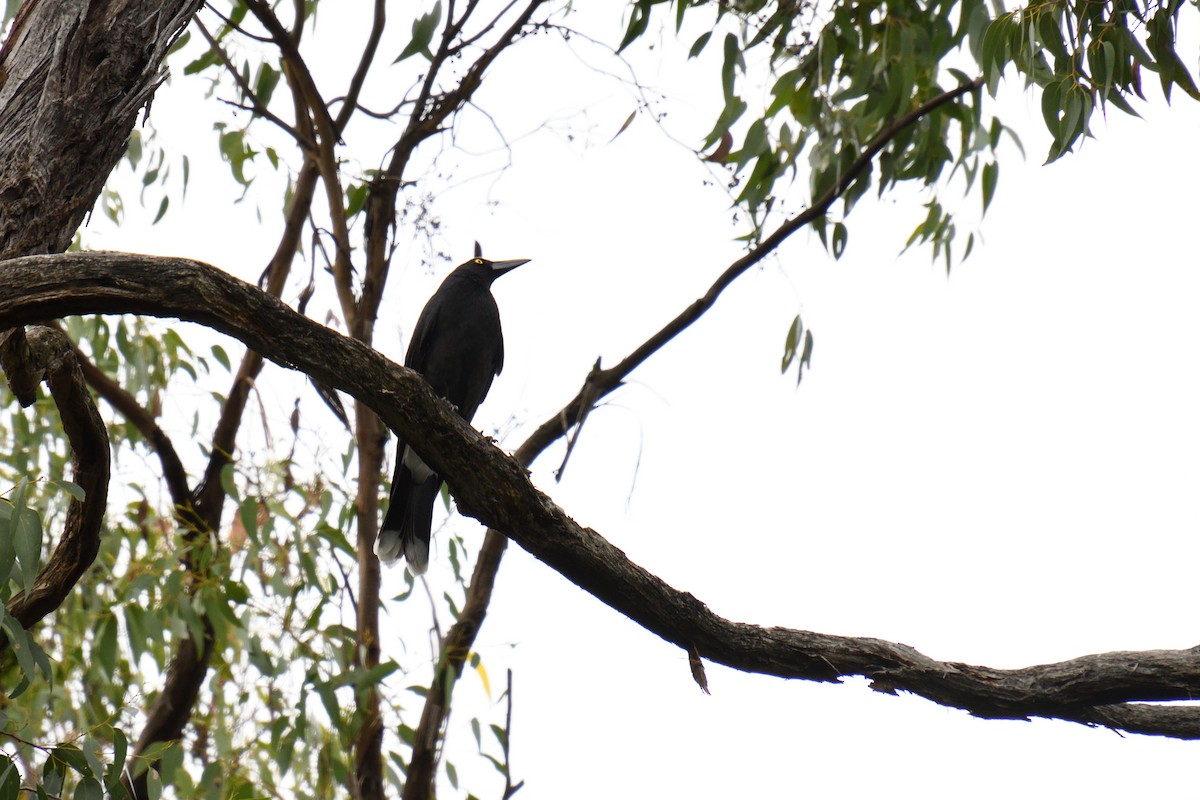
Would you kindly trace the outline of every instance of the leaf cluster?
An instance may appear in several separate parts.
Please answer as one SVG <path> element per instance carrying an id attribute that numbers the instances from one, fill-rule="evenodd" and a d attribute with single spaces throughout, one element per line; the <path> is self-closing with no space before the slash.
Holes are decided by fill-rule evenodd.
<path id="1" fill-rule="evenodd" d="M 1009 70 L 1040 90 L 1044 124 L 1054 138 L 1046 161 L 1058 159 L 1089 134 L 1094 111 L 1110 106 L 1136 115 L 1130 98 L 1142 96 L 1141 71 L 1156 72 L 1168 100 L 1173 86 L 1198 99 L 1200 93 L 1174 46 L 1184 1 L 1050 0 L 1012 9 L 978 0 L 835 2 L 827 6 L 800 0 L 635 0 L 630 11 L 622 49 L 645 37 L 655 8 L 671 7 L 676 31 L 683 35 L 690 20 L 703 30 L 689 48 L 693 58 L 720 42 L 722 109 L 703 142 L 706 150 L 727 139 L 714 158 L 726 164 L 737 192 L 734 201 L 753 221 L 749 239 L 758 240 L 770 211 L 817 200 L 839 181 L 865 144 L 896 119 L 953 86 L 981 80 L 992 97 Z M 987 111 L 979 92 L 933 111 L 889 141 L 873 168 L 858 175 L 842 197 L 842 219 L 872 187 L 880 194 L 907 183 L 930 193 L 925 215 L 906 244 L 927 243 L 950 267 L 955 210 L 937 197 L 950 177 L 961 172 L 967 192 L 977 191 L 984 212 L 995 196 L 999 174 L 997 148 L 1008 127 Z M 844 252 L 849 232 L 835 222 L 832 235 L 819 223 L 817 233 L 836 258 Z M 770 86 L 767 99 L 755 103 L 756 86 Z M 790 196 L 797 181 L 808 190 L 797 199 Z M 961 256 L 969 255 L 975 239 L 972 232 Z"/>

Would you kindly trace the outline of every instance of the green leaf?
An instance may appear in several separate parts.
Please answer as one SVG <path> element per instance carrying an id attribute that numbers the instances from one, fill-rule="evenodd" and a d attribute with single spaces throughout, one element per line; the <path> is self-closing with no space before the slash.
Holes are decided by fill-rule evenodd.
<path id="1" fill-rule="evenodd" d="M 335 726 L 342 723 L 340 705 L 333 688 L 326 682 L 314 683 L 314 689 L 316 690 L 328 716 Z"/>
<path id="2" fill-rule="evenodd" d="M 412 37 L 407 45 L 393 63 L 397 63 L 419 53 L 425 56 L 431 62 L 434 56 L 430 50 L 430 45 L 441 19 L 442 7 L 441 0 L 437 0 L 432 11 L 420 16 L 412 24 Z"/>
<path id="3" fill-rule="evenodd" d="M 1063 86 L 1062 82 L 1053 82 L 1043 88 L 1041 107 L 1044 121 L 1047 128 L 1056 141 L 1060 139 L 1061 127 L 1059 114 L 1061 109 L 1059 99 Z"/>
<path id="4" fill-rule="evenodd" d="M 136 169 L 143 155 L 142 137 L 139 131 L 135 129 L 130 135 L 127 145 L 125 157 L 129 162 L 132 168 Z"/>
<path id="5" fill-rule="evenodd" d="M 5 524 L 1 529 L 4 535 L 0 535 L 0 592 L 3 596 L 7 596 L 7 584 L 12 575 L 16 560 L 16 556 L 10 522 L 14 515 L 11 506 L 7 501 L 0 501 L 0 509 L 4 510 Z"/>
<path id="6" fill-rule="evenodd" d="M 1037 36 L 1054 57 L 1057 64 L 1064 64 L 1069 58 L 1061 24 L 1052 6 L 1046 5 L 1036 16 Z"/>
<path id="7" fill-rule="evenodd" d="M 114 675 L 116 668 L 117 646 L 117 627 L 116 619 L 111 611 L 105 611 L 102 616 L 93 641 L 91 654 L 93 659 L 105 675 Z"/>
<path id="8" fill-rule="evenodd" d="M 1107 97 L 1106 100 L 1111 103 L 1124 113 L 1141 119 L 1141 116 L 1128 102 L 1119 91 L 1111 92 Z"/>
<path id="9" fill-rule="evenodd" d="M 161 201 L 157 212 L 151 224 L 155 224 L 158 222 L 164 217 L 169 205 L 169 196 L 164 196 Z"/>
<path id="10" fill-rule="evenodd" d="M 82 502 L 85 500 L 86 494 L 83 488 L 77 484 L 73 482 L 65 480 L 58 480 L 56 481 L 49 481 L 48 485 L 63 491 L 71 496 L 75 501 Z"/>
<path id="11" fill-rule="evenodd" d="M 229 164 L 234 179 L 242 186 L 248 186 L 250 182 L 245 175 L 245 164 L 253 159 L 255 152 L 246 144 L 244 132 L 235 130 L 223 132 L 219 138 L 219 150 L 222 156 Z"/>
<path id="12" fill-rule="evenodd" d="M 35 657 L 35 650 L 40 653 L 40 649 L 21 623 L 0 606 L 0 624 L 7 633 L 10 649 L 16 657 L 23 676 L 19 685 L 11 691 L 9 696 L 14 698 L 24 692 L 35 678 L 38 667 L 45 659 L 44 652 L 41 659 Z M 43 674 L 47 680 L 50 676 L 49 671 L 44 669 Z"/>
<path id="13" fill-rule="evenodd" d="M 61 766 L 60 768 L 69 768 L 82 776 L 89 774 L 90 770 L 86 756 L 80 748 L 73 744 L 62 744 L 50 752 L 50 759 Z"/>
<path id="14" fill-rule="evenodd" d="M 77 786 L 73 796 L 74 800 L 103 800 L 103 789 L 99 781 L 92 777 L 86 777 L 81 779 Z"/>
<path id="15" fill-rule="evenodd" d="M 345 191 L 346 198 L 345 213 L 345 217 L 348 219 L 356 215 L 362 210 L 369 193 L 369 185 L 365 183 L 351 184 Z"/>
<path id="16" fill-rule="evenodd" d="M 732 33 L 727 33 L 724 42 L 724 59 L 721 74 L 723 93 L 727 106 L 735 99 L 734 90 L 736 68 L 740 66 L 744 69 L 745 64 L 737 37 Z"/>
<path id="17" fill-rule="evenodd" d="M 655 0 L 638 0 L 632 7 L 630 19 L 624 36 L 617 50 L 618 54 L 647 30 L 650 16 L 650 7 Z"/>
<path id="18" fill-rule="evenodd" d="M 162 750 L 159 765 L 159 774 L 163 784 L 168 785 L 174 782 L 176 774 L 182 770 L 183 766 L 184 751 L 181 743 L 177 741 L 170 743 Z"/>
<path id="19" fill-rule="evenodd" d="M 796 315 L 790 325 L 785 338 L 785 343 L 784 352 L 781 363 L 781 373 L 785 373 L 795 358 L 801 330 L 801 319 L 799 315 Z"/>
<path id="20" fill-rule="evenodd" d="M 264 106 L 268 105 L 275 89 L 281 79 L 281 72 L 267 63 L 262 63 L 259 67 L 257 78 L 255 82 L 254 92 L 259 102 Z"/>
<path id="21" fill-rule="evenodd" d="M 114 797 L 126 797 L 126 794 L 118 794 L 118 789 L 124 769 L 128 748 L 128 740 L 123 731 L 118 728 L 111 728 L 111 735 L 113 746 L 113 752 L 108 769 L 105 774 L 105 783 Z"/>
<path id="22" fill-rule="evenodd" d="M 797 385 L 799 385 L 805 367 L 811 369 L 811 358 L 814 341 L 811 329 L 805 332 L 805 339 L 800 361 L 800 368 L 798 368 Z"/>
<path id="23" fill-rule="evenodd" d="M 700 54 L 708 43 L 712 35 L 712 31 L 707 31 L 697 38 L 691 47 L 688 54 L 688 59 L 694 59 Z"/>
<path id="24" fill-rule="evenodd" d="M 239 507 L 239 517 L 242 525 L 248 537 L 255 543 L 259 543 L 258 532 L 258 515 L 259 503 L 257 499 L 253 497 L 246 497 L 241 503 Z"/>
<path id="25" fill-rule="evenodd" d="M 231 371 L 231 363 L 229 357 L 224 348 L 219 345 L 213 345 L 211 348 L 211 352 L 214 357 L 227 371 Z"/>
<path id="26" fill-rule="evenodd" d="M 503 749 L 507 747 L 507 733 L 505 729 L 495 724 L 489 726 L 493 734 Z"/>
<path id="27" fill-rule="evenodd" d="M 835 259 L 840 259 L 845 250 L 848 239 L 848 232 L 847 228 L 843 222 L 837 222 L 833 227 L 832 240 L 832 253 Z"/>
<path id="28" fill-rule="evenodd" d="M 998 177 L 998 163 L 994 162 L 989 162 L 984 165 L 982 171 L 982 200 L 984 214 L 987 211 L 993 198 Z"/>
<path id="29" fill-rule="evenodd" d="M 15 764 L 7 754 L 0 753 L 0 800 L 17 800 L 21 790 L 21 776 Z"/>
<path id="30" fill-rule="evenodd" d="M 220 471 L 219 477 L 222 488 L 229 497 L 240 503 L 240 494 L 236 486 L 234 464 L 225 464 Z"/>
<path id="31" fill-rule="evenodd" d="M 22 586 L 26 594 L 31 593 L 40 565 L 43 532 L 40 519 L 35 511 L 25 506 L 26 498 L 26 483 L 23 478 L 13 496 L 14 507 L 9 522 L 9 533 L 20 569 Z"/>
<path id="32" fill-rule="evenodd" d="M 188 75 L 198 74 L 208 68 L 222 63 L 219 55 L 215 49 L 210 49 L 199 57 L 188 64 L 184 67 L 183 74 Z"/>

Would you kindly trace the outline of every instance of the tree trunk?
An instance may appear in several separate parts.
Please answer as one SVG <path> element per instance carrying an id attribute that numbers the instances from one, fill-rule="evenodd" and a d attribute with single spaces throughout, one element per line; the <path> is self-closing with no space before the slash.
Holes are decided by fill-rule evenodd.
<path id="1" fill-rule="evenodd" d="M 164 78 L 163 58 L 203 4 L 204 0 L 28 0 L 21 9 L 0 52 L 0 204 L 0 259 L 65 251 L 97 199 L 113 168 L 124 154 L 139 111 L 147 105 Z M 166 714 L 176 729 L 185 723 L 195 699 L 193 695 L 179 702 L 156 705 L 150 716 L 153 724 Z M 203 652 L 173 663 L 172 670 L 205 671 L 208 646 Z M 159 729 L 151 724 L 145 736 Z"/>
<path id="2" fill-rule="evenodd" d="M 92 207 L 110 173 L 123 154 L 138 111 L 147 104 L 163 78 L 162 62 L 169 48 L 202 5 L 202 0 L 28 0 L 20 11 L 0 54 L 0 179 L 0 258 L 64 251 Z"/>

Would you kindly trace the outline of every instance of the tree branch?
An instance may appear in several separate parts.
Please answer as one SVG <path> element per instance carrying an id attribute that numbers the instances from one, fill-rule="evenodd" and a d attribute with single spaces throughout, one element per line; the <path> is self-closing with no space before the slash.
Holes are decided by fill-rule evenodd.
<path id="1" fill-rule="evenodd" d="M 250 103 L 249 110 L 272 123 L 293 138 L 303 151 L 315 149 L 315 143 L 302 137 L 298 129 L 288 124 L 276 115 L 264 104 L 246 79 L 233 63 L 228 54 L 199 18 L 196 18 L 196 27 L 225 68 L 226 72 Z"/>
<path id="2" fill-rule="evenodd" d="M 788 220 L 752 250 L 725 270 L 707 292 L 616 366 L 604 371 L 598 359 L 575 398 L 538 428 L 513 455 L 516 461 L 528 468 L 543 451 L 574 427 L 576 428 L 557 474 L 560 478 L 586 418 L 599 401 L 621 385 L 624 379 L 638 366 L 704 315 L 733 281 L 779 246 L 788 236 L 826 213 L 883 148 L 899 133 L 935 109 L 982 85 L 980 79 L 939 95 L 888 126 L 868 144 L 843 177 L 804 212 Z M 443 646 L 443 662 L 435 674 L 416 733 L 404 796 L 405 800 L 430 796 L 438 735 L 450 710 L 447 701 L 483 622 L 507 541 L 504 535 L 490 528 L 480 549 L 462 613 L 448 631 Z M 691 656 L 696 648 L 688 648 Z"/>
<path id="3" fill-rule="evenodd" d="M 137 429 L 158 457 L 165 483 L 174 505 L 176 514 L 189 519 L 192 515 L 192 498 L 186 471 L 178 454 L 169 438 L 148 410 L 140 405 L 136 398 L 94 364 L 72 342 L 72 348 L 85 380 L 98 395 Z"/>
<path id="4" fill-rule="evenodd" d="M 107 431 L 84 381 L 72 343 L 62 332 L 53 328 L 37 326 L 25 331 L 19 327 L 6 332 L 0 347 L 0 362 L 13 388 L 24 386 L 32 390 L 18 393 L 19 402 L 26 407 L 36 400 L 35 384 L 45 381 L 58 409 L 64 430 L 72 451 L 72 479 L 85 493 L 83 502 L 72 499 L 58 544 L 37 576 L 30 592 L 17 595 L 8 602 L 6 609 L 28 629 L 58 607 L 95 559 L 99 549 L 110 474 L 110 452 Z"/>
<path id="5" fill-rule="evenodd" d="M 294 94 L 304 101 L 315 135 L 315 161 L 320 169 L 334 242 L 333 279 L 344 320 L 350 326 L 355 316 L 355 298 L 348 223 L 344 211 L 340 167 L 335 150 L 340 138 L 340 130 L 331 115 L 294 37 L 277 17 L 271 5 L 263 0 L 245 0 L 249 10 L 267 30 L 282 56 L 286 74 Z M 297 129 L 306 133 L 306 125 L 298 117 Z"/>
<path id="6" fill-rule="evenodd" d="M 577 395 L 560 411 L 544 422 L 525 443 L 539 453 L 565 433 L 570 426 L 582 420 L 596 403 L 615 390 L 630 373 L 705 314 L 729 285 L 775 250 L 792 234 L 824 215 L 891 140 L 906 128 L 939 107 L 983 86 L 983 77 L 944 92 L 893 122 L 873 138 L 838 181 L 803 212 L 785 221 L 774 231 L 726 269 L 705 293 L 613 367 L 604 370 L 598 363 L 589 374 Z"/>
<path id="7" fill-rule="evenodd" d="M 135 798 L 147 797 L 144 753 L 152 744 L 179 739 L 190 717 L 207 674 L 213 646 L 211 625 L 206 614 L 200 614 L 204 635 L 199 643 L 190 636 L 182 639 L 168 669 L 162 690 L 147 713 L 147 719 L 130 758 L 130 768 L 125 771 L 127 787 Z M 199 531 L 220 530 L 225 493 L 219 477 L 221 471 L 232 459 L 250 390 L 264 363 L 262 356 L 249 349 L 243 356 L 213 432 L 209 459 L 203 478 L 193 495 L 189 492 L 185 506 L 176 499 L 176 506 L 188 513 L 180 518 L 186 536 L 193 536 Z M 277 298 L 281 296 L 297 251 L 304 221 L 310 210 L 318 177 L 317 166 L 309 159 L 301 170 L 285 218 L 284 232 L 264 273 L 266 294 Z"/>
<path id="8" fill-rule="evenodd" d="M 358 108 L 358 101 L 369 70 L 375 58 L 386 22 L 386 0 L 375 0 L 371 28 L 367 42 L 362 52 L 357 69 L 352 77 L 348 90 L 343 99 L 342 106 L 335 120 L 335 130 L 341 135 L 353 114 Z"/>
<path id="9" fill-rule="evenodd" d="M 595 597 L 667 641 L 738 670 L 790 678 L 830 682 L 852 675 L 866 676 L 876 690 L 891 693 L 906 691 L 984 718 L 1023 719 L 1037 716 L 1112 727 L 1128 723 L 1135 732 L 1190 738 L 1200 735 L 1200 709 L 1170 707 L 1160 713 L 1152 707 L 1123 704 L 1189 700 L 1200 694 L 1200 649 L 1106 653 L 1053 664 L 1006 670 L 935 660 L 904 644 L 733 622 L 716 615 L 691 594 L 677 590 L 637 565 L 593 530 L 581 526 L 532 485 L 524 468 L 463 421 L 415 372 L 394 364 L 366 346 L 306 319 L 272 297 L 214 267 L 187 260 L 112 253 L 71 253 L 0 261 L 0 326 L 10 327 L 72 314 L 125 313 L 178 317 L 233 336 L 278 364 L 304 372 L 368 405 L 438 473 L 446 476 L 462 512 L 506 534 L 526 550 Z"/>

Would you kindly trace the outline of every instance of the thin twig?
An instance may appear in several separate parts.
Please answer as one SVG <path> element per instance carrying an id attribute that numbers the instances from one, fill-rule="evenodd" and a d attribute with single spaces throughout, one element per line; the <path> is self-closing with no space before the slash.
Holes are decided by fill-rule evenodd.
<path id="1" fill-rule="evenodd" d="M 206 40 L 242 93 L 249 101 L 251 111 L 274 124 L 293 138 L 302 149 L 314 148 L 314 143 L 303 138 L 294 126 L 289 125 L 273 113 L 259 98 L 256 93 L 233 63 L 230 57 L 208 30 L 198 16 L 195 23 L 202 36 Z"/>

